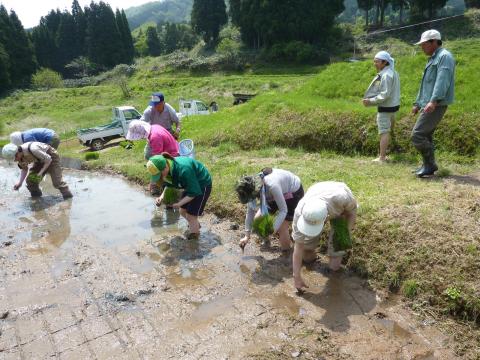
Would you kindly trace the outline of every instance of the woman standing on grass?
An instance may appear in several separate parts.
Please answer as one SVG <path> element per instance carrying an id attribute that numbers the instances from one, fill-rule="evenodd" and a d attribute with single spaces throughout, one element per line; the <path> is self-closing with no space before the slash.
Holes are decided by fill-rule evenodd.
<path id="1" fill-rule="evenodd" d="M 166 186 L 184 190 L 181 199 L 170 206 L 180 210 L 180 214 L 187 220 L 189 228 L 188 239 L 198 239 L 200 232 L 200 225 L 197 217 L 202 215 L 207 201 L 210 195 L 212 187 L 212 182 L 210 174 L 205 166 L 200 162 L 192 158 L 180 156 L 175 158 L 164 152 L 162 155 L 156 155 L 151 157 L 147 164 L 147 169 L 151 175 L 151 182 L 159 185 L 163 182 Z M 156 205 L 160 206 L 164 198 L 165 192 L 165 188 L 161 195 L 156 200 Z"/>
<path id="2" fill-rule="evenodd" d="M 279 239 L 282 251 L 289 251 L 291 242 L 289 231 L 289 225 L 292 220 L 296 206 L 304 194 L 304 191 L 299 177 L 289 171 L 275 168 L 264 168 L 260 173 L 255 175 L 242 177 L 237 184 L 236 191 L 242 204 L 248 204 L 245 222 L 245 236 L 239 241 L 242 248 L 249 242 L 254 218 L 261 215 L 261 207 L 265 201 L 270 213 L 274 213 L 278 210 L 274 224 L 274 233 L 279 233 Z M 257 211 L 257 199 L 260 199 L 260 207 Z"/>

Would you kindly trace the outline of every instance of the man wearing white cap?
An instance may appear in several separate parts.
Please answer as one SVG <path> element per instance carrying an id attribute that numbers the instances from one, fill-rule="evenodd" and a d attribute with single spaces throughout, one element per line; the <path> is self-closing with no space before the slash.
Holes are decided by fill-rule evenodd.
<path id="1" fill-rule="evenodd" d="M 436 128 L 442 119 L 447 109 L 448 105 L 453 103 L 454 95 L 454 83 L 455 61 L 451 53 L 442 47 L 441 34 L 436 30 L 429 30 L 422 33 L 420 41 L 415 44 L 420 45 L 424 53 L 430 57 L 425 67 L 419 91 L 412 110 L 413 115 L 421 112 L 412 131 L 412 142 L 416 148 L 421 153 L 423 160 L 423 166 L 415 173 L 419 177 L 433 175 L 438 168 L 435 162 L 434 152 L 433 135 Z"/>
<path id="2" fill-rule="evenodd" d="M 378 132 L 380 136 L 380 156 L 372 161 L 384 163 L 386 160 L 386 154 L 390 139 L 390 135 L 393 130 L 393 126 L 395 117 L 395 113 L 399 110 L 400 104 L 400 81 L 398 73 L 394 69 L 394 60 L 387 51 L 379 51 L 374 58 L 374 65 L 378 73 L 370 84 L 366 92 L 362 101 L 365 106 L 377 106 L 378 111 L 377 116 L 377 120 Z"/>
<path id="3" fill-rule="evenodd" d="M 344 218 L 347 222 L 348 230 L 351 232 L 355 224 L 357 206 L 357 202 L 348 186 L 342 182 L 326 181 L 328 182 L 319 182 L 311 186 L 297 205 L 292 224 L 292 237 L 295 243 L 293 257 L 293 269 L 294 285 L 297 290 L 302 291 L 302 288 L 308 287 L 303 280 L 301 274 L 302 261 L 311 262 L 316 259 L 315 249 L 319 244 L 319 236 L 328 217 L 331 220 L 338 218 Z M 329 267 L 336 272 L 340 267 L 344 251 L 335 252 L 333 246 L 333 227 L 331 227 L 328 242 Z"/>

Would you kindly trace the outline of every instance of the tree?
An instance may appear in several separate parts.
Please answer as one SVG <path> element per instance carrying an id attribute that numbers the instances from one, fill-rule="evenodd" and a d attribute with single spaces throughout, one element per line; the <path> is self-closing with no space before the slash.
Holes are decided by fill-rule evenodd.
<path id="1" fill-rule="evenodd" d="M 10 78 L 10 71 L 9 73 L 10 66 L 8 53 L 5 51 L 4 47 L 0 41 L 0 93 L 10 88 L 11 83 Z"/>
<path id="2" fill-rule="evenodd" d="M 148 50 L 148 54 L 151 56 L 159 56 L 162 52 L 162 47 L 156 30 L 155 27 L 151 26 L 147 28 L 146 35 L 146 42 Z"/>
<path id="3" fill-rule="evenodd" d="M 59 61 L 62 65 L 62 69 L 61 73 L 64 75 L 68 75 L 68 70 L 63 66 L 75 58 L 79 55 L 78 50 L 78 44 L 76 36 L 76 26 L 74 18 L 71 14 L 65 11 L 62 16 L 58 29 L 56 38 L 56 42 L 58 49 Z"/>
<path id="4" fill-rule="evenodd" d="M 92 2 L 89 8 L 85 8 L 85 15 L 87 20 L 86 41 L 87 55 L 92 62 L 104 68 L 111 68 L 122 62 L 122 44 L 121 35 L 117 26 L 114 13 L 110 6 L 102 1 L 97 4 Z"/>
<path id="5" fill-rule="evenodd" d="M 227 23 L 228 19 L 226 11 L 225 0 L 194 0 L 191 15 L 191 25 L 195 33 L 203 37 L 204 41 L 208 44 L 213 45 L 217 40 L 221 27 Z"/>
<path id="6" fill-rule="evenodd" d="M 467 8 L 480 8 L 480 0 L 465 0 L 465 4 Z"/>
<path id="7" fill-rule="evenodd" d="M 9 75 L 12 86 L 24 86 L 29 84 L 31 76 L 35 71 L 37 65 L 32 44 L 16 14 L 12 9 L 10 16 L 3 5 L 0 8 L 0 25 L 2 38 L 0 40 L 4 50 L 8 55 L 9 71 Z"/>
<path id="8" fill-rule="evenodd" d="M 398 10 L 399 12 L 399 23 L 402 24 L 403 24 L 404 16 L 404 11 L 409 5 L 408 0 L 392 0 L 392 6 L 393 10 Z"/>
<path id="9" fill-rule="evenodd" d="M 133 39 L 131 33 L 130 27 L 125 13 L 123 9 L 122 8 L 121 15 L 123 25 L 122 32 L 122 39 L 125 47 L 126 53 L 126 63 L 129 63 L 128 64 L 133 62 L 135 52 L 133 43 Z"/>
<path id="10" fill-rule="evenodd" d="M 75 35 L 76 53 L 76 57 L 85 54 L 86 48 L 85 50 L 86 27 L 86 19 L 85 14 L 83 10 L 79 4 L 77 0 L 74 0 L 72 4 L 72 14 L 75 25 Z"/>
<path id="11" fill-rule="evenodd" d="M 445 6 L 447 0 L 410 0 L 410 5 L 412 18 L 415 20 L 432 19 L 437 11 Z"/>
<path id="12" fill-rule="evenodd" d="M 366 28 L 368 28 L 369 24 L 369 11 L 373 8 L 374 2 L 374 0 L 358 0 L 358 5 L 361 10 L 365 11 Z"/>

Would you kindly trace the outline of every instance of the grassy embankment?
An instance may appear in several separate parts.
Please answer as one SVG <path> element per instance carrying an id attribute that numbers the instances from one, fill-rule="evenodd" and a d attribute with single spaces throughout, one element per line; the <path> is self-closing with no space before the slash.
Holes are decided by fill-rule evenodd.
<path id="1" fill-rule="evenodd" d="M 193 138 L 197 145 L 197 157 L 207 165 L 214 177 L 214 189 L 209 206 L 210 211 L 241 220 L 243 211 L 233 192 L 234 181 L 242 174 L 254 172 L 267 165 L 288 169 L 298 174 L 306 187 L 319 180 L 335 180 L 347 182 L 360 202 L 358 225 L 354 234 L 354 249 L 348 260 L 348 266 L 369 278 L 374 286 L 402 292 L 418 312 L 434 313 L 439 317 L 450 314 L 455 315 L 458 321 L 469 320 L 464 326 L 452 325 L 449 329 L 462 332 L 464 348 L 457 349 L 459 353 L 471 358 L 479 356 L 478 347 L 468 345 L 479 341 L 478 316 L 480 311 L 479 264 L 480 179 L 468 176 L 478 169 L 479 124 L 478 118 L 480 92 L 474 76 L 480 68 L 479 43 L 466 40 L 445 43 L 457 58 L 456 104 L 450 108 L 437 133 L 443 175 L 453 175 L 432 180 L 417 180 L 409 171 L 416 161 L 409 140 L 409 134 L 415 120 L 408 115 L 426 59 L 423 55 L 397 57 L 397 67 L 402 79 L 402 107 L 397 125 L 397 141 L 404 153 L 392 155 L 393 162 L 385 166 L 373 165 L 366 156 L 376 152 L 378 142 L 374 119 L 375 109 L 364 109 L 359 101 L 374 72 L 371 62 L 332 64 L 317 75 L 249 76 L 175 77 L 171 74 L 156 74 L 143 67 L 130 81 L 133 98 L 126 102 L 143 109 L 148 92 L 162 88 L 168 99 L 195 97 L 206 101 L 217 100 L 223 109 L 220 113 L 206 117 L 192 117 L 184 120 L 184 136 Z M 107 122 L 110 106 L 126 103 L 113 85 L 91 88 L 56 90 L 43 93 L 25 93 L 0 101 L 0 117 L 6 120 L 5 132 L 36 126 L 48 126 L 58 129 L 68 137 L 75 128 Z M 142 144 L 138 143 L 132 151 L 117 147 L 101 153 L 100 159 L 90 163 L 91 167 L 115 169 L 140 182 L 147 182 L 142 160 Z M 229 91 L 258 91 L 262 94 L 244 106 L 225 108 L 231 100 Z M 81 157 L 74 141 L 61 145 L 64 155 Z"/>

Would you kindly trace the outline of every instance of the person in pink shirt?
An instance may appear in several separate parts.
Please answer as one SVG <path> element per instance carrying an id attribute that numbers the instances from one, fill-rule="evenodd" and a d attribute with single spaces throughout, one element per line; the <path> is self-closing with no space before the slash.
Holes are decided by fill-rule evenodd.
<path id="1" fill-rule="evenodd" d="M 129 129 L 126 136 L 126 140 L 134 140 L 147 139 L 147 143 L 144 150 L 144 155 L 146 160 L 155 155 L 159 155 L 165 152 L 170 154 L 173 157 L 179 156 L 179 147 L 178 143 L 168 130 L 157 124 L 152 125 L 140 120 L 132 120 L 129 125 Z"/>

